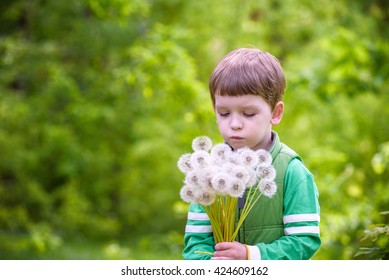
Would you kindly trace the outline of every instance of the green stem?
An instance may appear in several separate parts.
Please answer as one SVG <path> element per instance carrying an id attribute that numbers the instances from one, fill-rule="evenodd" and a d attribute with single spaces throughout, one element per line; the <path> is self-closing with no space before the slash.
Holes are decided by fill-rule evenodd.
<path id="1" fill-rule="evenodd" d="M 262 195 L 262 193 L 260 193 L 254 200 L 255 195 L 257 192 L 257 188 L 255 188 L 253 192 L 251 189 L 249 190 L 246 198 L 247 200 L 244 206 L 242 211 L 242 215 L 239 218 L 239 220 L 236 228 L 232 236 L 232 240 L 234 240 L 236 237 L 241 226 L 246 218 L 253 207 L 257 202 Z"/>
<path id="2" fill-rule="evenodd" d="M 214 253 L 212 252 L 198 251 L 193 252 L 196 254 L 202 254 L 207 255 L 214 256 Z"/>

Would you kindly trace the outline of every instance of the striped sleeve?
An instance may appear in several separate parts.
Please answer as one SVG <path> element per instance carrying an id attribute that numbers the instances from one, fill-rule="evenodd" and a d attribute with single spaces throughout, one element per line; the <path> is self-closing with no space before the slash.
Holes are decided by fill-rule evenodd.
<path id="1" fill-rule="evenodd" d="M 206 213 L 194 212 L 189 211 L 188 214 L 187 220 L 187 224 L 185 229 L 185 233 L 212 233 L 212 229 L 209 218 L 208 217 Z"/>
<path id="2" fill-rule="evenodd" d="M 320 234 L 319 226 L 320 218 L 319 214 L 318 213 L 315 213 L 311 214 L 294 214 L 283 216 L 284 230 L 285 235 L 302 234 Z"/>
<path id="3" fill-rule="evenodd" d="M 188 260 L 203 259 L 208 259 L 211 257 L 208 255 L 200 254 L 196 254 L 196 251 L 214 252 L 214 244 L 215 246 L 211 224 L 209 218 L 201 206 L 196 204 L 191 204 L 188 213 L 186 225 L 185 229 L 184 242 L 184 249 L 182 253 L 183 257 Z"/>
<path id="4" fill-rule="evenodd" d="M 293 236 L 302 235 L 320 235 L 320 209 L 318 199 L 318 191 L 312 175 L 301 162 L 296 160 L 291 162 L 285 177 L 284 208 L 283 222 L 284 224 L 284 233 L 286 236 L 295 235 Z"/>

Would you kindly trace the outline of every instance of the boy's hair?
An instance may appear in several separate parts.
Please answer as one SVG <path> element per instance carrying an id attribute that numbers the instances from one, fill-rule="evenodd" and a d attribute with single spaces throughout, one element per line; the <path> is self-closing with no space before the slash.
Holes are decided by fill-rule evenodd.
<path id="1" fill-rule="evenodd" d="M 218 64 L 214 70 L 210 78 L 209 85 L 210 92 L 213 105 L 215 105 L 215 95 L 228 96 L 255 95 L 261 96 L 273 109 L 278 101 L 281 101 L 284 93 L 286 83 L 284 74 L 281 66 L 277 58 L 270 54 L 253 48 L 240 48 L 228 53 Z"/>

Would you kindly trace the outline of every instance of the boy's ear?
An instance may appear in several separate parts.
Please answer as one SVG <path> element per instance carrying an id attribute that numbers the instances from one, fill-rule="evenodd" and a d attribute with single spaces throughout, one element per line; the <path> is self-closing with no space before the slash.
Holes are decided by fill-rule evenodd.
<path id="1" fill-rule="evenodd" d="M 275 106 L 274 111 L 273 109 L 272 116 L 271 121 L 270 121 L 272 125 L 278 125 L 281 121 L 283 115 L 284 109 L 284 103 L 281 101 L 279 101 Z"/>

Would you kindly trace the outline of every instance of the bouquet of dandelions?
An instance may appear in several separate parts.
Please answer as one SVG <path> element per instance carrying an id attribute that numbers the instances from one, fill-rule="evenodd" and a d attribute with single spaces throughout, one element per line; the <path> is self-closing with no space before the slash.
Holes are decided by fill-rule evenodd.
<path id="1" fill-rule="evenodd" d="M 217 144 L 213 146 L 212 141 L 206 136 L 199 136 L 194 139 L 192 143 L 193 153 L 187 153 L 182 155 L 178 161 L 178 167 L 181 172 L 185 174 L 184 184 L 180 191 L 181 198 L 184 202 L 200 204 L 207 214 L 210 220 L 214 237 L 216 243 L 223 242 L 230 242 L 234 241 L 240 227 L 252 208 L 262 195 L 271 197 L 276 193 L 277 189 L 275 182 L 276 172 L 272 164 L 272 158 L 268 151 L 262 149 L 255 151 L 248 148 L 243 148 L 233 151 L 229 145 L 224 143 Z M 239 197 L 243 197 L 247 191 L 244 206 L 236 227 L 235 222 L 236 209 Z"/>

